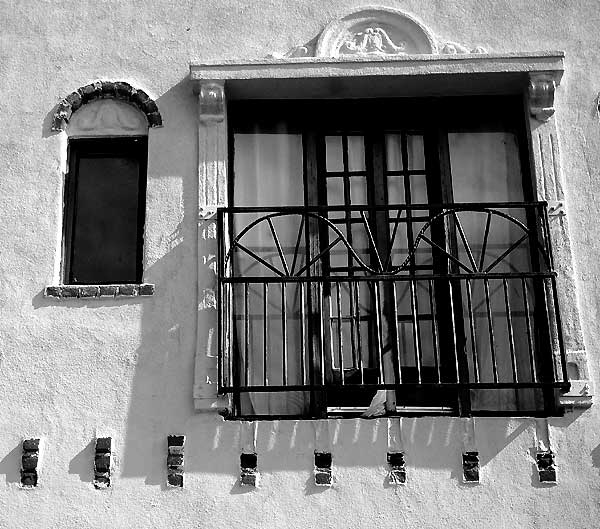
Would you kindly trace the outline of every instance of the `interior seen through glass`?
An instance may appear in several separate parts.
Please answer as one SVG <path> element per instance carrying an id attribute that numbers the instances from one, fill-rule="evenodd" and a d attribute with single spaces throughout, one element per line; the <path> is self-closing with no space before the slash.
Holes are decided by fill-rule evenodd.
<path id="1" fill-rule="evenodd" d="M 301 133 L 288 131 L 284 122 L 273 128 L 234 134 L 233 200 L 234 206 L 300 206 L 317 193 L 320 205 L 354 207 L 344 211 L 318 212 L 321 220 L 295 215 L 273 215 L 268 222 L 260 222 L 242 238 L 246 251 L 235 251 L 233 265 L 238 276 L 270 277 L 275 269 L 292 276 L 306 264 L 304 229 L 317 230 L 321 249 L 337 240 L 317 262 L 320 275 L 340 276 L 341 280 L 319 285 L 251 283 L 233 287 L 243 385 L 306 384 L 308 379 L 308 331 L 305 324 L 308 312 L 321 310 L 322 356 L 326 364 L 319 375 L 324 382 L 367 383 L 371 380 L 440 381 L 444 378 L 443 330 L 439 328 L 440 295 L 434 281 L 398 281 L 387 285 L 355 281 L 351 278 L 385 272 L 407 277 L 436 273 L 435 250 L 423 238 L 435 239 L 429 190 L 450 184 L 444 200 L 458 202 L 524 202 L 524 196 L 517 139 L 513 131 L 451 131 L 447 136 L 451 177 L 447 183 L 434 182 L 431 168 L 426 161 L 424 131 L 395 129 L 382 133 L 383 181 L 374 182 L 375 151 L 363 134 L 354 132 L 322 135 L 324 165 L 318 169 L 318 190 L 311 194 L 305 175 L 307 145 Z M 532 285 L 525 280 L 461 282 L 459 293 L 465 337 L 471 332 L 477 339 L 464 341 L 464 351 L 470 378 L 485 381 L 531 380 L 534 375 L 529 356 L 514 351 L 528 351 L 526 328 L 533 314 Z M 494 218 L 494 224 L 486 227 L 487 211 L 461 211 L 444 220 L 453 229 L 451 244 L 456 260 L 478 272 L 493 264 L 507 247 L 521 235 L 521 227 L 503 217 Z M 247 414 L 303 414 L 309 404 L 309 392 L 297 391 L 289 393 L 244 393 L 240 407 Z M 502 392 L 472 391 L 473 406 L 519 406 L 532 397 L 512 390 Z M 495 265 L 497 272 L 526 271 L 530 268 L 530 251 L 526 240 Z M 234 234 L 266 213 L 240 213 L 235 215 Z M 390 348 L 401 364 L 395 370 L 382 349 Z M 368 210 L 376 203 L 391 206 L 383 214 Z M 525 222 L 524 210 L 501 210 Z M 343 405 L 345 399 L 331 396 L 331 405 Z M 373 393 L 357 403 L 367 408 Z M 511 322 L 507 321 L 507 299 L 511 304 Z M 382 311 L 392 303 L 392 319 Z M 489 326 L 494 328 L 494 344 L 490 344 Z M 451 368 L 448 376 L 456 378 L 457 374 Z"/>

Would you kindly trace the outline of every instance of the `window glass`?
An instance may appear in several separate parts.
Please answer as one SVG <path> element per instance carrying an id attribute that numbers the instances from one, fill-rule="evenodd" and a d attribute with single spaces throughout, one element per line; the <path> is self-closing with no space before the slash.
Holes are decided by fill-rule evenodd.
<path id="1" fill-rule="evenodd" d="M 147 143 L 145 138 L 131 138 L 70 140 L 70 168 L 67 186 L 67 197 L 66 278 L 68 283 L 79 284 L 130 283 L 141 282 L 142 268 L 142 252 Z"/>

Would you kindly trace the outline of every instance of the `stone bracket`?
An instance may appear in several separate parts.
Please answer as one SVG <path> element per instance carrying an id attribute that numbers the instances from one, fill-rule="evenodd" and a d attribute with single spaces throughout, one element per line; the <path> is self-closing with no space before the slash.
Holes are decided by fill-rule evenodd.
<path id="1" fill-rule="evenodd" d="M 94 463 L 94 477 L 93 484 L 96 489 L 105 489 L 111 486 L 112 441 L 111 437 L 101 437 L 96 439 Z"/>
<path id="2" fill-rule="evenodd" d="M 467 452 L 463 452 L 462 457 L 463 481 L 467 483 L 478 483 L 480 480 L 480 469 L 479 452 L 475 451 L 469 451 Z"/>
<path id="3" fill-rule="evenodd" d="M 331 452 L 324 452 L 314 451 L 314 482 L 316 486 L 325 487 L 329 487 L 333 485 L 332 464 L 332 456 Z"/>
<path id="4" fill-rule="evenodd" d="M 406 483 L 406 477 L 405 454 L 402 452 L 387 452 L 387 462 L 389 467 L 388 478 L 388 483 L 392 485 L 402 485 Z"/>
<path id="5" fill-rule="evenodd" d="M 183 488 L 184 484 L 184 452 L 185 436 L 178 434 L 176 435 L 168 435 L 167 440 L 167 487 Z"/>
<path id="6" fill-rule="evenodd" d="M 554 96 L 556 87 L 556 83 L 554 77 L 548 74 L 541 73 L 539 74 L 530 74 L 528 91 L 530 112 L 532 116 L 539 121 L 545 122 L 555 113 L 554 104 Z"/>
<path id="7" fill-rule="evenodd" d="M 551 447 L 549 424 L 547 418 L 535 419 L 535 463 L 540 483 L 555 484 L 556 478 L 555 455 Z"/>
<path id="8" fill-rule="evenodd" d="M 38 470 L 40 455 L 40 439 L 27 439 L 22 441 L 21 474 L 20 483 L 23 488 L 30 489 L 34 488 L 38 486 Z"/>
<path id="9" fill-rule="evenodd" d="M 554 454 L 550 449 L 545 451 L 536 452 L 536 462 L 539 480 L 542 483 L 556 483 L 556 472 Z"/>
<path id="10" fill-rule="evenodd" d="M 247 486 L 258 487 L 260 475 L 258 470 L 257 459 L 257 455 L 254 451 L 253 453 L 242 453 L 240 456 L 240 485 Z"/>

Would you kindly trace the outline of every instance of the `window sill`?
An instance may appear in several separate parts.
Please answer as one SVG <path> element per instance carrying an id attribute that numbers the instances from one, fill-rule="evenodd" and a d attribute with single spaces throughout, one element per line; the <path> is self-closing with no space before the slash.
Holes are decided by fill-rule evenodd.
<path id="1" fill-rule="evenodd" d="M 141 284 L 121 284 L 99 285 L 67 285 L 47 286 L 44 290 L 44 297 L 59 299 L 99 299 L 120 298 L 143 297 L 152 296 L 155 291 L 155 284 L 143 283 Z"/>

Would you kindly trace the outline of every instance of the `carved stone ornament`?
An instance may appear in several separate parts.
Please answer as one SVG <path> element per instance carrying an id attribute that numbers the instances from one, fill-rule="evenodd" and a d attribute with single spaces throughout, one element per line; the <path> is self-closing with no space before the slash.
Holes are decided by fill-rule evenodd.
<path id="1" fill-rule="evenodd" d="M 554 104 L 554 96 L 556 84 L 553 78 L 543 75 L 539 76 L 531 75 L 530 80 L 528 93 L 529 97 L 529 104 L 531 115 L 540 121 L 546 121 L 555 113 Z"/>
<path id="2" fill-rule="evenodd" d="M 316 56 L 340 58 L 351 56 L 363 57 L 426 54 L 440 54 L 487 53 L 481 46 L 470 48 L 454 42 L 438 41 L 430 30 L 416 18 L 397 9 L 379 6 L 367 6 L 352 11 L 341 18 L 333 21 L 326 26 L 319 37 L 315 47 L 310 43 L 295 47 L 283 54 L 273 53 L 271 57 L 280 59 Z"/>
<path id="3" fill-rule="evenodd" d="M 199 97 L 199 110 L 200 120 L 203 122 L 220 122 L 224 120 L 225 106 L 225 101 L 224 88 L 223 84 L 213 82 L 208 83 L 203 83 L 200 88 Z"/>
<path id="4" fill-rule="evenodd" d="M 104 99 L 95 101 L 82 107 L 72 117 L 67 127 L 67 133 L 71 136 L 123 135 L 146 135 L 148 131 L 148 125 L 145 116 L 136 108 L 131 105 L 112 99 Z"/>

